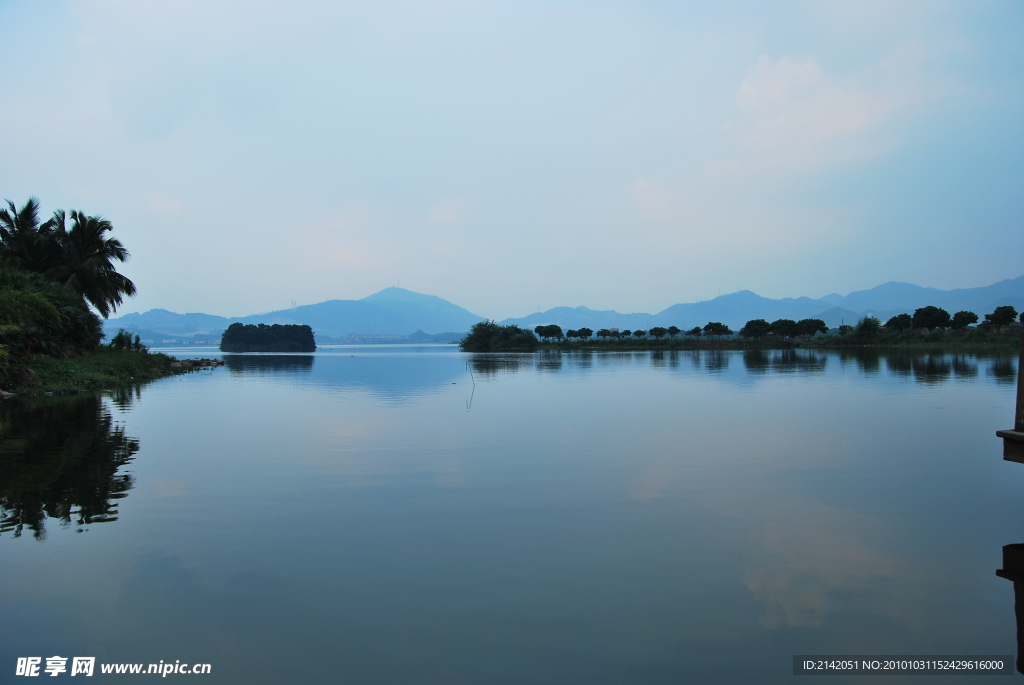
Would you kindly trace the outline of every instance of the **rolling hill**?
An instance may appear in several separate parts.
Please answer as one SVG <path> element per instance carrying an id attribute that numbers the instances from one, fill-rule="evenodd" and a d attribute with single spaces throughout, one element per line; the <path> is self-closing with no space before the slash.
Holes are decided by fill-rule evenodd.
<path id="1" fill-rule="evenodd" d="M 109 335 L 121 328 L 134 332 L 146 331 L 147 335 L 183 341 L 198 337 L 219 339 L 221 333 L 232 323 L 301 324 L 310 325 L 317 336 L 339 338 L 348 334 L 409 335 L 417 331 L 432 334 L 454 331 L 468 331 L 471 326 L 483 318 L 441 298 L 392 287 L 359 300 L 334 300 L 261 314 L 238 317 L 223 317 L 199 313 L 178 314 L 160 309 L 130 314 L 105 321 L 104 329 Z"/>
<path id="2" fill-rule="evenodd" d="M 500 322 L 529 328 L 554 323 L 568 329 L 587 327 L 596 330 L 613 327 L 646 330 L 654 326 L 678 326 L 685 329 L 719 320 L 736 330 L 748 320 L 758 318 L 766 320 L 820 318 L 833 327 L 843 323 L 855 323 L 861 316 L 872 315 L 884 319 L 928 305 L 943 307 L 951 313 L 964 309 L 982 315 L 1004 304 L 1024 311 L 1024 276 L 977 288 L 942 290 L 894 281 L 846 295 L 832 294 L 819 299 L 805 297 L 770 299 L 745 289 L 702 302 L 675 304 L 658 313 L 626 313 L 582 307 L 559 307 L 517 318 L 510 318 Z M 392 287 L 358 300 L 334 300 L 261 314 L 230 318 L 198 313 L 179 314 L 160 309 L 130 314 L 104 322 L 108 336 L 121 327 L 157 342 L 219 341 L 221 332 L 232 323 L 309 324 L 319 338 L 340 339 L 347 335 L 409 336 L 415 334 L 418 340 L 430 340 L 430 335 L 443 333 L 446 341 L 469 329 L 484 318 L 441 298 Z"/>

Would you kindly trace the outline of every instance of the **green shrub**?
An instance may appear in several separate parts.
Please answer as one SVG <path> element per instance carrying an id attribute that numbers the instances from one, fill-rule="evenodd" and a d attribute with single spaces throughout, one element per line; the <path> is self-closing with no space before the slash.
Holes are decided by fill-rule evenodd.
<path id="1" fill-rule="evenodd" d="M 502 326 L 493 321 L 483 321 L 474 325 L 467 336 L 460 343 L 460 347 L 466 351 L 482 352 L 510 350 L 534 351 L 538 346 L 538 340 L 534 333 L 514 325 Z"/>
<path id="2" fill-rule="evenodd" d="M 139 335 L 135 335 L 133 340 L 132 334 L 124 329 L 119 329 L 118 333 L 114 335 L 109 344 L 110 348 L 120 351 L 148 351 L 148 347 L 142 344 Z"/>
<path id="3" fill-rule="evenodd" d="M 57 357 L 66 357 L 96 350 L 102 337 L 101 321 L 78 294 L 64 287 L 47 281 L 37 274 L 0 268 L 0 333 L 12 359 L 41 355 Z"/>

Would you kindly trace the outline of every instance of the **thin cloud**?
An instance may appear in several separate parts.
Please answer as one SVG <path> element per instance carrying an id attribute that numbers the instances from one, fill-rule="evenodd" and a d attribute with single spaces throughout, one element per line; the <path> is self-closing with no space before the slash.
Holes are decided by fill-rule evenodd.
<path id="1" fill-rule="evenodd" d="M 465 201 L 459 198 L 445 198 L 433 204 L 428 215 L 428 221 L 433 224 L 452 224 L 457 222 L 463 218 L 466 212 L 466 205 Z"/>
<path id="2" fill-rule="evenodd" d="M 675 199 L 672 192 L 667 188 L 653 179 L 646 177 L 639 177 L 628 183 L 627 189 L 633 201 L 643 216 L 653 221 L 665 221 L 671 219 L 675 216 Z"/>
<path id="3" fill-rule="evenodd" d="M 745 74 L 734 99 L 741 117 L 725 125 L 725 129 L 737 136 L 759 169 L 772 167 L 795 170 L 836 164 L 880 153 L 884 148 L 876 139 L 851 141 L 892 117 L 903 102 L 889 94 L 872 92 L 854 79 L 844 80 L 828 75 L 815 58 L 802 59 L 786 56 L 775 59 L 763 54 Z M 721 169 L 725 163 L 719 162 L 715 169 Z"/>

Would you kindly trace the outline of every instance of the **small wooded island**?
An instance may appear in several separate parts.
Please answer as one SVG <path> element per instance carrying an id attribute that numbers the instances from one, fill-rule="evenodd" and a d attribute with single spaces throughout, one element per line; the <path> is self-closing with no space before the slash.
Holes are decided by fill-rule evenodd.
<path id="1" fill-rule="evenodd" d="M 313 331 L 309 325 L 295 325 L 267 324 L 247 325 L 233 322 L 223 333 L 220 348 L 223 352 L 314 352 L 316 347 Z"/>

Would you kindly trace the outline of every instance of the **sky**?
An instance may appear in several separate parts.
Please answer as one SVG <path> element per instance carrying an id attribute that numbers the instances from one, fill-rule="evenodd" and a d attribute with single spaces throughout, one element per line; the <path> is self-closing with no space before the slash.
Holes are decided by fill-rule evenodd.
<path id="1" fill-rule="evenodd" d="M 2 92 L 0 105 L 0 197 L 19 204 L 36 195 L 46 215 L 58 208 L 105 216 L 133 257 L 122 269 L 140 290 L 118 313 L 155 309 L 237 316 L 334 299 L 359 299 L 390 285 L 439 296 L 497 320 L 563 305 L 646 313 L 747 288 L 767 298 L 843 294 L 893 280 L 946 289 L 980 286 L 1024 274 L 1024 4 L 1017 2 L 654 2 L 322 1 L 0 0 Z"/>

